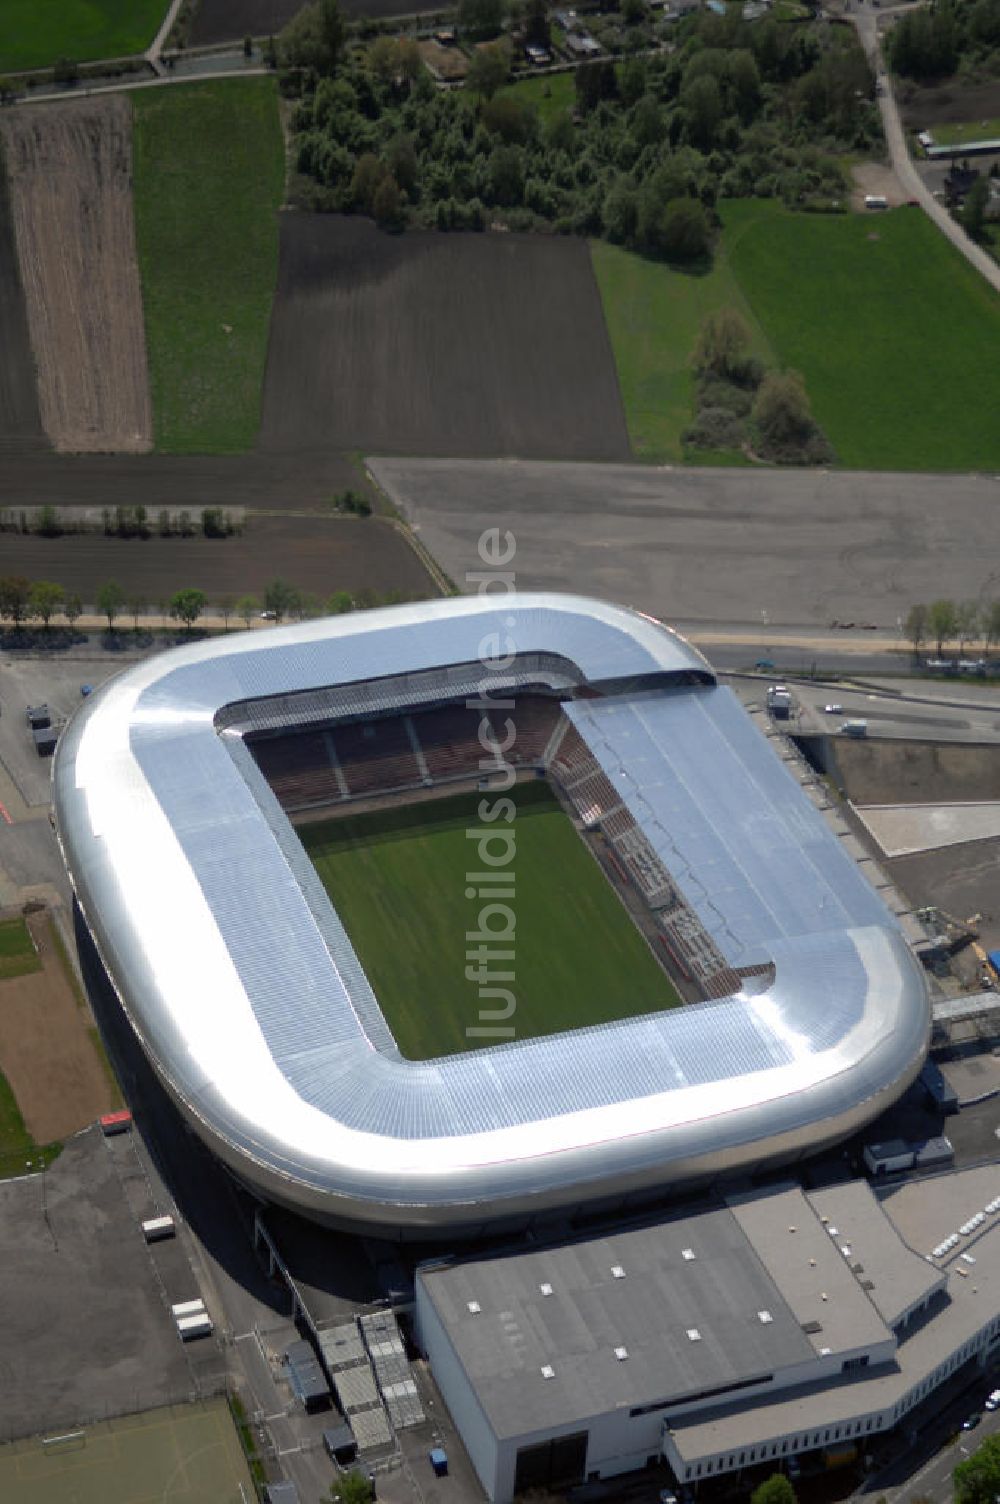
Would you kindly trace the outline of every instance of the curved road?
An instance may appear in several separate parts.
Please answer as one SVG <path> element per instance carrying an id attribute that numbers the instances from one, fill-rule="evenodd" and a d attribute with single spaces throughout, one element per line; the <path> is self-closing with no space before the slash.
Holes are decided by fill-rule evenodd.
<path id="1" fill-rule="evenodd" d="M 979 273 L 1000 293 L 1000 265 L 983 249 L 972 241 L 943 205 L 936 200 L 917 171 L 908 151 L 905 134 L 892 88 L 891 77 L 884 65 L 878 28 L 878 15 L 868 8 L 851 14 L 864 50 L 881 85 L 878 97 L 885 135 L 894 172 L 907 196 L 917 201 L 935 224 Z"/>

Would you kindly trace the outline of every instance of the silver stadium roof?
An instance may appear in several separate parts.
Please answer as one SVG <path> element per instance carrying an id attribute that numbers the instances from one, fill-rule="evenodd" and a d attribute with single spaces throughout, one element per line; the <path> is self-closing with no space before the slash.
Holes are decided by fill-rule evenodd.
<path id="1" fill-rule="evenodd" d="M 159 1074 L 192 1124 L 240 1175 L 268 1195 L 325 1219 L 420 1231 L 526 1214 L 804 1154 L 870 1120 L 913 1079 L 926 1050 L 930 1013 L 922 974 L 891 916 L 805 794 L 700 655 L 669 629 L 637 614 L 580 598 L 540 594 L 439 601 L 206 641 L 155 657 L 121 674 L 83 704 L 59 743 L 53 775 L 59 837 L 80 904 L 121 1001 Z M 243 730 L 416 702 L 520 683 L 602 689 L 602 697 L 567 701 L 575 725 L 730 966 L 774 965 L 728 999 L 421 1063 L 401 1057 L 347 936 L 291 826 L 242 742 Z M 511 659 L 502 673 L 480 659 L 504 653 Z"/>

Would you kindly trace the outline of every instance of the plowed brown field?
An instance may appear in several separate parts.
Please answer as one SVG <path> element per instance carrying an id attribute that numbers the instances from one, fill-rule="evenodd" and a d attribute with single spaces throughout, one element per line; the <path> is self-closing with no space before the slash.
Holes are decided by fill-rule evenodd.
<path id="1" fill-rule="evenodd" d="M 6 159 L 15 234 L 38 378 L 42 422 L 55 448 L 67 451 L 144 451 L 151 446 L 152 420 L 148 386 L 142 303 L 135 252 L 131 189 L 131 109 L 125 97 L 23 107 L 3 113 L 0 130 Z"/>
<path id="2" fill-rule="evenodd" d="M 37 398 L 34 360 L 32 355 L 10 211 L 10 204 L 3 155 L 0 149 L 0 330 L 3 334 L 0 349 L 0 445 L 5 449 L 41 447 L 44 443 Z"/>
<path id="3" fill-rule="evenodd" d="M 259 449 L 298 452 L 315 448 L 388 454 L 579 459 L 629 459 L 630 449 L 614 359 L 587 243 L 580 238 L 490 234 L 380 233 L 369 220 L 288 213 L 282 217 L 278 292 L 272 317 Z"/>

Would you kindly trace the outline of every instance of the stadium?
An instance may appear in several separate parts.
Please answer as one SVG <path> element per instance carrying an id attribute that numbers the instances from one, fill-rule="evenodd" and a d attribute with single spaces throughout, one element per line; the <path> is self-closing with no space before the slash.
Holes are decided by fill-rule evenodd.
<path id="1" fill-rule="evenodd" d="M 53 770 L 57 831 L 82 914 L 138 1040 L 185 1118 L 239 1178 L 263 1196 L 321 1221 L 411 1238 L 524 1223 L 557 1209 L 626 1204 L 659 1191 L 804 1158 L 866 1124 L 900 1095 L 922 1066 L 930 1027 L 923 973 L 891 914 L 794 775 L 698 652 L 659 622 L 600 602 L 549 594 L 454 598 L 196 642 L 131 667 L 84 702 L 60 741 Z"/>

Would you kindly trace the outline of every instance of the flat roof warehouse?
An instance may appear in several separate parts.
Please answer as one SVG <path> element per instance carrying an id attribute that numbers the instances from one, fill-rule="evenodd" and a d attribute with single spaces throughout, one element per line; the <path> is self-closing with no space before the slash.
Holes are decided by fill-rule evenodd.
<path id="1" fill-rule="evenodd" d="M 322 1218 L 422 1231 L 538 1211 L 811 1151 L 871 1119 L 903 1090 L 921 1065 L 930 1026 L 925 980 L 894 919 L 797 782 L 698 653 L 667 629 L 634 613 L 574 597 L 526 594 L 505 600 L 451 599 L 201 643 L 149 660 L 115 679 L 82 706 L 59 744 L 54 775 L 58 830 L 77 895 L 112 980 L 158 1071 L 188 1119 L 223 1159 L 266 1195 Z M 516 654 L 493 688 L 547 685 L 730 968 L 774 967 L 722 1000 L 429 1062 L 404 1061 L 336 913 L 293 830 L 242 741 L 244 728 L 378 715 L 467 696 L 481 683 L 480 643 L 491 633 L 513 638 Z"/>

